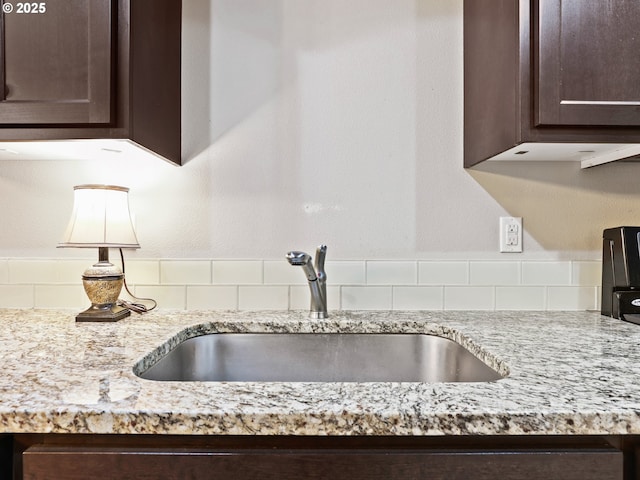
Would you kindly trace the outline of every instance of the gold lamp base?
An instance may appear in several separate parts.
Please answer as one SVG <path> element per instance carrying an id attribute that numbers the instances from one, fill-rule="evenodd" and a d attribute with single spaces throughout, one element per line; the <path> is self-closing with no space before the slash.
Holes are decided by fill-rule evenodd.
<path id="1" fill-rule="evenodd" d="M 109 262 L 108 257 L 108 248 L 99 247 L 99 261 L 83 273 L 82 280 L 84 289 L 92 305 L 86 310 L 76 315 L 76 322 L 114 322 L 129 316 L 131 312 L 126 308 L 116 304 L 124 282 L 124 274 L 120 269 Z"/>

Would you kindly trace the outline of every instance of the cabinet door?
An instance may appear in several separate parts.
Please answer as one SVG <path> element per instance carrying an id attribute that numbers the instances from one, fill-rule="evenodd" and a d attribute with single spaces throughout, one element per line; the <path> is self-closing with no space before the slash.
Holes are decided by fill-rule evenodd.
<path id="1" fill-rule="evenodd" d="M 637 24 L 640 17 L 640 2 L 636 0 L 587 1 L 583 0 L 537 0 L 534 4 L 534 16 L 537 4 L 537 55 L 535 125 L 640 126 L 640 37 Z"/>
<path id="2" fill-rule="evenodd" d="M 132 478 L 151 478 L 159 480 L 205 479 L 228 480 L 293 480 L 310 478 L 340 480 L 397 480 L 420 479 L 440 480 L 463 479 L 487 480 L 498 478 L 502 480 L 622 480 L 622 452 L 612 449 L 540 450 L 482 451 L 378 450 L 243 450 L 214 451 L 210 450 L 70 447 L 40 445 L 31 447 L 23 453 L 23 480 L 107 480 Z"/>
<path id="3" fill-rule="evenodd" d="M 4 11 L 0 25 L 0 123 L 5 125 L 76 124 L 107 124 L 111 122 L 112 46 L 112 21 L 113 13 L 111 0 L 59 0 L 43 2 L 11 2 L 0 0 Z"/>

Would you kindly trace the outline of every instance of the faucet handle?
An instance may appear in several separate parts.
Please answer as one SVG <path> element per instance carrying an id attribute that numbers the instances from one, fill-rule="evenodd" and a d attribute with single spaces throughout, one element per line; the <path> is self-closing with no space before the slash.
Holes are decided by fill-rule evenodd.
<path id="1" fill-rule="evenodd" d="M 324 267 L 327 249 L 327 245 L 321 245 L 317 247 L 316 252 L 314 264 L 316 272 L 318 278 L 325 282 L 326 279 L 326 275 Z"/>

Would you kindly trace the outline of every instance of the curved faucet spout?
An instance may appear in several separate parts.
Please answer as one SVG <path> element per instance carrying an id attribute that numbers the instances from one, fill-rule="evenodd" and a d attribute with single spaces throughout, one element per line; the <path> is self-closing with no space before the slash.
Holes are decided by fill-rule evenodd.
<path id="1" fill-rule="evenodd" d="M 295 265 L 297 266 L 305 264 L 311 261 L 311 257 L 307 253 L 300 251 L 291 251 L 286 254 L 287 259 L 291 265 Z"/>
<path id="2" fill-rule="evenodd" d="M 327 318 L 326 274 L 324 270 L 324 263 L 327 249 L 326 245 L 320 245 L 316 251 L 316 259 L 313 265 L 311 256 L 304 252 L 298 251 L 291 251 L 287 253 L 286 258 L 289 263 L 294 266 L 301 266 L 307 278 L 310 290 L 311 297 L 310 308 L 310 317 L 316 319 Z"/>
<path id="3" fill-rule="evenodd" d="M 307 278 L 309 282 L 317 280 L 317 275 L 312 265 L 312 260 L 311 256 L 304 252 L 296 251 L 288 252 L 286 257 L 290 264 L 294 266 L 301 266 L 303 269 Z"/>

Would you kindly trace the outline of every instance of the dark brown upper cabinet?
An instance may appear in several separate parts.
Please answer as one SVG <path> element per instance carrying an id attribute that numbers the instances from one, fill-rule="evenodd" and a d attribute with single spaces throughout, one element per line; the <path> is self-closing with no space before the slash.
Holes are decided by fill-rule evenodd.
<path id="1" fill-rule="evenodd" d="M 608 0 L 604 2 L 589 2 L 578 0 L 464 0 L 464 166 L 469 167 L 488 159 L 523 160 L 578 160 L 585 167 L 640 154 L 640 36 L 637 32 L 637 20 L 640 16 L 640 3 L 636 0 Z"/>
<path id="2" fill-rule="evenodd" d="M 9 2 L 0 0 L 3 6 L 0 28 L 0 142 L 18 142 L 60 140 L 122 139 L 177 164 L 181 164 L 181 0 L 73 0 L 37 2 Z"/>
<path id="3" fill-rule="evenodd" d="M 637 21 L 640 17 L 640 2 L 627 0 L 596 2 L 549 0 L 539 1 L 537 53 L 536 57 L 538 89 L 536 107 L 537 125 L 640 126 L 640 37 L 637 33 Z"/>
<path id="4" fill-rule="evenodd" d="M 109 124 L 111 120 L 110 98 L 111 94 L 111 40 L 112 8 L 109 0 L 67 0 L 54 3 L 18 4 L 20 12 L 4 15 L 3 28 L 3 88 L 0 115 L 3 124 Z M 25 4 L 30 12 L 35 9 L 35 13 L 23 13 Z"/>

